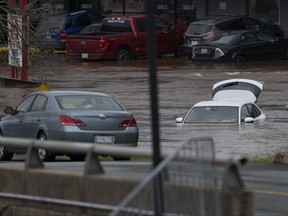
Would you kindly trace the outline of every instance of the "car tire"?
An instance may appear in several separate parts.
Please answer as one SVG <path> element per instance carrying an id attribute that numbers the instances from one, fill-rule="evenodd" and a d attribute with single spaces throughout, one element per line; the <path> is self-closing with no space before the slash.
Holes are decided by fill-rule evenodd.
<path id="1" fill-rule="evenodd" d="M 247 61 L 245 57 L 242 55 L 238 55 L 234 57 L 233 62 L 236 63 L 246 62 Z"/>
<path id="2" fill-rule="evenodd" d="M 120 62 L 123 62 L 131 60 L 132 57 L 130 52 L 126 49 L 119 49 L 117 52 L 115 59 Z"/>
<path id="3" fill-rule="evenodd" d="M 48 150 L 42 149 L 38 149 L 38 155 L 41 161 L 46 162 L 50 161 L 54 161 L 55 159 L 55 155 L 52 154 L 47 151 Z M 47 140 L 47 138 L 45 134 L 46 133 L 41 132 L 38 136 L 38 139 L 41 140 Z"/>
<path id="4" fill-rule="evenodd" d="M 0 161 L 8 161 L 12 160 L 14 154 L 12 153 L 8 153 L 5 146 L 0 146 Z M 0 137 L 3 137 L 3 134 L 1 130 L 0 133 Z"/>

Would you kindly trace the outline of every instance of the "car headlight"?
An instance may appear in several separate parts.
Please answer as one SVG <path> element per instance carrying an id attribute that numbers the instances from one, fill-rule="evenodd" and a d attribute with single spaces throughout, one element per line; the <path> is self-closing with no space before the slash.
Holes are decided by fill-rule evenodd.
<path id="1" fill-rule="evenodd" d="M 215 50 L 215 58 L 220 58 L 220 57 L 225 55 L 223 51 L 221 49 L 217 48 Z"/>

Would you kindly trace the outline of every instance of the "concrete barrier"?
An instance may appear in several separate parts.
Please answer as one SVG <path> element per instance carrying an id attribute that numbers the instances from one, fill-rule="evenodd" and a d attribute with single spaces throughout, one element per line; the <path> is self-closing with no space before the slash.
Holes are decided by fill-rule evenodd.
<path id="1" fill-rule="evenodd" d="M 115 176 L 110 176 L 103 174 L 99 175 L 87 175 L 72 173 L 65 171 L 55 171 L 44 169 L 4 168 L 0 168 L 0 215 L 5 216 L 39 216 L 69 216 L 108 215 L 112 208 L 118 205 L 139 183 L 141 179 L 132 179 Z M 207 199 L 206 207 L 208 212 L 213 213 L 216 205 L 220 209 L 221 215 L 239 215 L 239 211 L 243 215 L 253 215 L 253 194 L 240 190 L 234 191 L 220 190 L 208 189 L 203 190 Z M 165 190 L 169 189 L 165 199 L 167 210 L 177 212 L 184 214 L 193 215 L 199 209 L 199 201 L 197 197 L 200 188 L 187 186 L 183 187 L 169 182 L 165 182 Z M 143 208 L 153 210 L 153 191 L 151 186 L 146 188 L 146 192 L 139 194 L 142 200 L 146 200 L 147 203 L 139 203 Z M 217 197 L 217 204 L 213 203 L 211 197 L 212 191 Z M 137 208 L 138 203 L 131 204 Z M 175 198 L 178 203 L 175 208 Z"/>

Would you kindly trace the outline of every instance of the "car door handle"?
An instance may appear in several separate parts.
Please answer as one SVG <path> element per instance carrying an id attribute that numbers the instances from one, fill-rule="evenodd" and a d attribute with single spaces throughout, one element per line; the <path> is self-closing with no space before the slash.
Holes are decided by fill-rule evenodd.
<path id="1" fill-rule="evenodd" d="M 36 121 L 40 122 L 42 120 L 39 118 L 38 117 Z"/>

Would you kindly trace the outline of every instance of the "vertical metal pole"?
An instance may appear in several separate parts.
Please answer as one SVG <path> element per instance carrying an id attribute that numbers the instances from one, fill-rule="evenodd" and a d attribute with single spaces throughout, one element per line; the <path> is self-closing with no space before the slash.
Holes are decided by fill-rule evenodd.
<path id="1" fill-rule="evenodd" d="M 160 151 L 159 125 L 158 108 L 158 102 L 157 79 L 157 69 L 156 65 L 157 55 L 157 48 L 156 44 L 157 44 L 155 31 L 154 20 L 154 13 L 156 8 L 154 0 L 148 0 L 146 5 L 147 15 L 148 40 L 147 42 L 148 50 L 149 77 L 150 85 L 151 113 L 152 111 L 152 122 L 153 144 L 153 167 L 155 168 L 161 162 Z M 154 182 L 154 193 L 155 211 L 155 215 L 159 216 L 163 215 L 164 210 L 163 193 L 163 187 L 161 179 L 161 174 L 158 174 Z"/>
<path id="2" fill-rule="evenodd" d="M 22 65 L 21 76 L 21 80 L 28 80 L 28 21 L 26 9 L 27 4 L 27 0 L 21 0 L 21 6 L 20 6 L 22 18 L 22 33 L 23 31 L 22 40 Z"/>
<path id="3" fill-rule="evenodd" d="M 126 13 L 126 9 L 125 11 L 126 5 L 126 0 L 123 0 L 123 6 L 122 4 L 123 8 L 123 15 L 127 14 Z"/>

